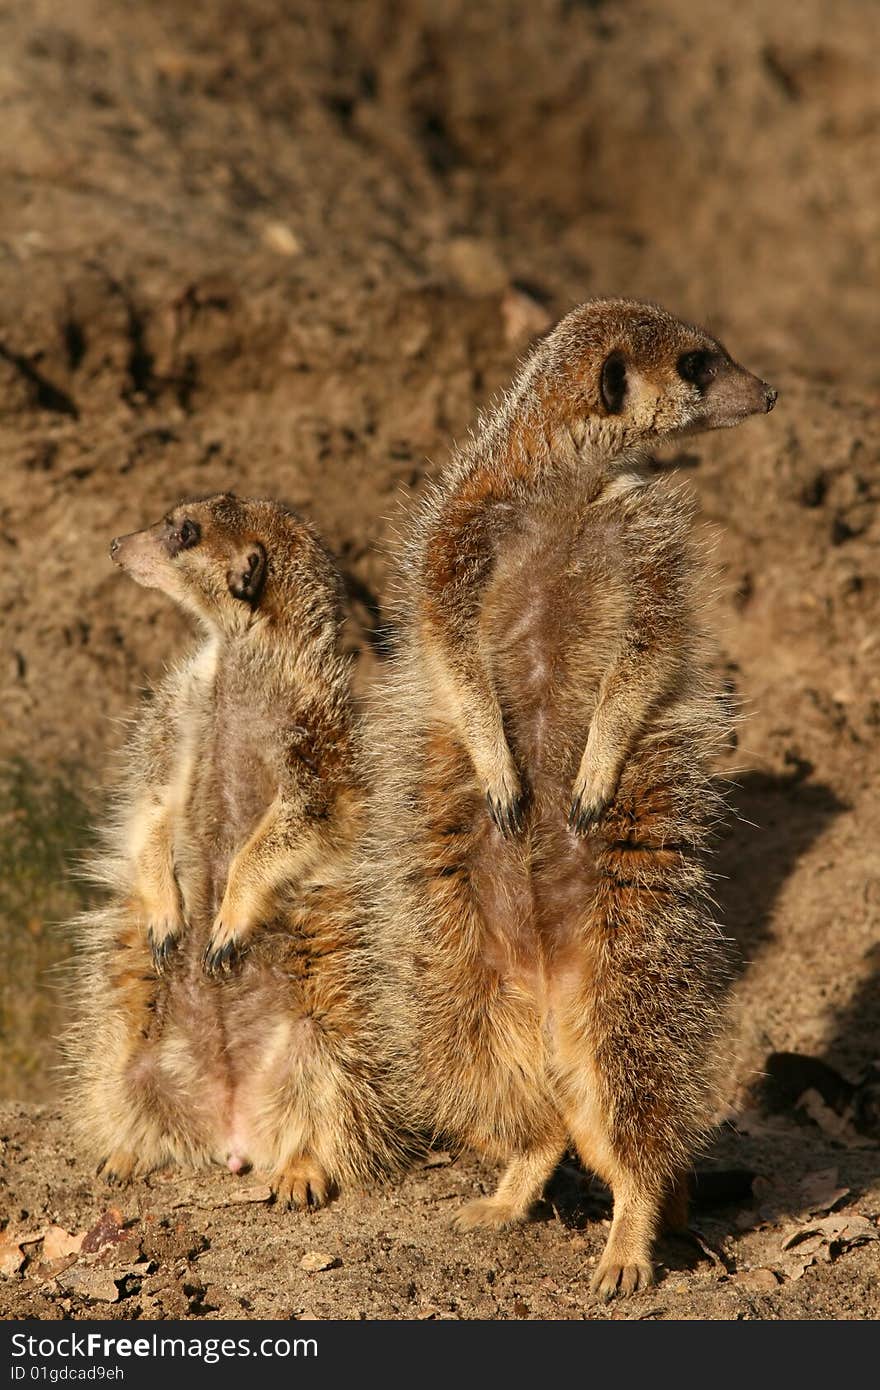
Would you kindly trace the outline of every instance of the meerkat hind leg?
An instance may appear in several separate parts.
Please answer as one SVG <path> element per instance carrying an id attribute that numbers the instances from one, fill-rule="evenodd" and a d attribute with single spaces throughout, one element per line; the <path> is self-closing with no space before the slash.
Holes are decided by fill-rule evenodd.
<path id="1" fill-rule="evenodd" d="M 327 1173 L 318 1161 L 309 1155 L 297 1155 L 286 1161 L 273 1175 L 270 1183 L 279 1205 L 301 1209 L 313 1209 L 326 1205 L 331 1195 L 331 1184 Z"/>
<path id="2" fill-rule="evenodd" d="M 101 1176 L 108 1185 L 122 1185 L 143 1174 L 145 1170 L 141 1165 L 133 1152 L 120 1147 L 112 1150 L 99 1164 L 96 1170 L 96 1175 Z"/>
<path id="3" fill-rule="evenodd" d="M 597 1174 L 610 1188 L 613 1198 L 613 1219 L 606 1245 L 591 1281 L 592 1292 L 607 1301 L 618 1294 L 627 1295 L 649 1286 L 653 1281 L 652 1247 L 660 1227 L 666 1191 L 662 1183 L 655 1186 L 640 1177 L 615 1148 L 597 1118 L 597 1111 L 592 1107 L 589 1114 L 573 1117 L 572 1133 L 579 1156 L 585 1168 Z"/>
<path id="4" fill-rule="evenodd" d="M 509 1163 L 494 1193 L 489 1197 L 475 1200 L 465 1205 L 454 1218 L 454 1223 L 459 1230 L 466 1231 L 480 1228 L 501 1229 L 525 1220 L 531 1208 L 541 1195 L 545 1186 L 565 1151 L 565 1140 L 559 1139 L 514 1156 Z"/>
<path id="5" fill-rule="evenodd" d="M 661 1199 L 619 1180 L 614 1186 L 614 1211 L 611 1229 L 605 1248 L 591 1282 L 592 1291 L 607 1301 L 617 1294 L 627 1295 L 648 1287 L 653 1281 L 652 1246 L 658 1228 L 662 1203 Z"/>

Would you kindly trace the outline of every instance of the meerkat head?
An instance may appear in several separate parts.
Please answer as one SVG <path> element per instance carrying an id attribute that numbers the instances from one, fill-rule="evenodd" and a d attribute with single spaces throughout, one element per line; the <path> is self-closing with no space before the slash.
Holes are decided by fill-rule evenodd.
<path id="1" fill-rule="evenodd" d="M 666 438 L 736 425 L 752 415 L 769 412 L 777 400 L 777 391 L 734 361 L 723 346 L 703 329 L 676 319 L 658 306 L 623 300 L 598 300 L 585 303 L 567 316 L 537 350 L 539 367 L 537 383 L 544 408 L 562 415 L 564 423 L 573 429 L 577 426 L 604 452 L 618 453 L 638 445 L 652 446 Z"/>
<path id="2" fill-rule="evenodd" d="M 337 585 L 332 564 L 310 527 L 291 511 L 277 502 L 238 498 L 228 493 L 179 503 L 164 518 L 147 529 L 112 540 L 110 557 L 138 583 L 164 592 L 213 629 L 232 634 L 258 627 L 264 630 L 283 624 L 306 623 L 333 609 L 337 598 Z"/>

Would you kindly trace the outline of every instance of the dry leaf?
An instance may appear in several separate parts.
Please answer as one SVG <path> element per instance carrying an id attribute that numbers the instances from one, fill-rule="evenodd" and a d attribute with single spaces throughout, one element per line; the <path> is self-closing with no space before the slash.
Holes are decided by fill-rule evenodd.
<path id="1" fill-rule="evenodd" d="M 15 1274 L 21 1269 L 26 1257 L 16 1240 L 6 1236 L 0 1236 L 0 1275 L 9 1277 Z"/>
<path id="2" fill-rule="evenodd" d="M 801 1195 L 805 1206 L 811 1214 L 832 1211 L 844 1198 L 849 1196 L 849 1188 L 838 1185 L 836 1168 L 822 1168 L 813 1173 L 808 1173 L 800 1185 Z"/>
<path id="3" fill-rule="evenodd" d="M 833 1241 L 845 1248 L 868 1241 L 880 1240 L 880 1232 L 871 1220 L 856 1213 L 844 1212 L 830 1215 L 821 1220 L 811 1222 L 794 1230 L 783 1242 L 782 1249 L 786 1250 L 800 1246 L 811 1237 L 818 1237 L 823 1241 Z"/>
<path id="4" fill-rule="evenodd" d="M 52 1225 L 47 1229 L 43 1242 L 42 1257 L 43 1261 L 48 1262 L 70 1255 L 75 1255 L 79 1253 L 82 1247 L 84 1239 L 84 1233 L 73 1235 L 60 1226 Z"/>
<path id="5" fill-rule="evenodd" d="M 300 1266 L 303 1270 L 312 1273 L 325 1271 L 339 1266 L 342 1262 L 336 1257 L 326 1253 L 315 1251 L 311 1251 L 304 1254 L 300 1261 Z"/>
<path id="6" fill-rule="evenodd" d="M 17 1243 L 24 1247 L 38 1243 L 43 1239 L 46 1233 L 49 1228 L 41 1228 L 37 1231 L 29 1234 L 25 1233 L 16 1237 Z"/>
<path id="7" fill-rule="evenodd" d="M 125 1224 L 121 1211 L 116 1208 L 109 1208 L 102 1215 L 99 1220 L 83 1237 L 80 1249 L 83 1254 L 96 1252 L 105 1245 L 113 1243 L 118 1243 L 126 1237 Z"/>
<path id="8" fill-rule="evenodd" d="M 872 1148 L 876 1146 L 874 1141 L 859 1134 L 852 1125 L 850 1108 L 842 1116 L 828 1106 L 819 1092 L 812 1088 L 805 1091 L 797 1101 L 796 1108 L 802 1109 L 827 1136 L 850 1148 Z"/>

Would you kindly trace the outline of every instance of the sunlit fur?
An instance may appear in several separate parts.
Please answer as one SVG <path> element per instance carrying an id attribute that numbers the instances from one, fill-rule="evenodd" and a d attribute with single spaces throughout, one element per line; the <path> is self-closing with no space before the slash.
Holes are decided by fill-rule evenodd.
<path id="1" fill-rule="evenodd" d="M 712 915 L 702 854 L 721 805 L 709 771 L 728 733 L 729 712 L 716 683 L 698 615 L 707 579 L 691 538 L 693 502 L 681 485 L 638 471 L 649 447 L 672 435 L 725 425 L 772 406 L 776 393 L 734 363 L 709 336 L 652 306 L 607 300 L 583 305 L 538 345 L 511 388 L 479 424 L 413 518 L 398 593 L 399 650 L 375 711 L 370 863 L 377 960 L 387 989 L 386 1013 L 396 1021 L 400 1090 L 418 1121 L 448 1142 L 468 1145 L 510 1164 L 495 1195 L 463 1209 L 460 1226 L 500 1226 L 524 1218 L 568 1144 L 613 1188 L 616 1215 L 594 1286 L 601 1295 L 634 1291 L 651 1279 L 651 1248 L 664 1208 L 683 1219 L 683 1175 L 716 1107 L 717 1059 L 724 1046 L 725 947 Z M 704 392 L 682 380 L 675 366 L 682 352 L 705 347 L 718 354 L 717 382 Z M 609 416 L 599 392 L 602 364 L 612 350 L 626 358 L 627 391 L 621 412 Z"/>
<path id="2" fill-rule="evenodd" d="M 338 653 L 340 580 L 325 550 L 304 521 L 277 504 L 223 496 L 183 504 L 157 526 L 114 543 L 114 556 L 133 576 L 177 597 L 200 621 L 204 638 L 158 685 L 134 726 L 112 812 L 93 874 L 104 890 L 102 904 L 75 923 L 78 951 L 74 1026 L 68 1038 L 70 1121 L 80 1141 L 111 1177 L 126 1178 L 172 1162 L 199 1167 L 216 1160 L 237 1172 L 251 1164 L 269 1174 L 280 1197 L 297 1205 L 319 1204 L 339 1185 L 395 1170 L 401 1160 L 397 1123 L 383 1093 L 382 1047 L 350 877 L 350 848 L 362 826 L 364 793 L 360 730 L 351 710 L 348 661 Z M 253 552 L 266 556 L 262 588 L 252 603 L 233 596 Z M 169 554 L 169 540 L 184 517 L 198 521 L 202 538 L 192 548 Z"/>

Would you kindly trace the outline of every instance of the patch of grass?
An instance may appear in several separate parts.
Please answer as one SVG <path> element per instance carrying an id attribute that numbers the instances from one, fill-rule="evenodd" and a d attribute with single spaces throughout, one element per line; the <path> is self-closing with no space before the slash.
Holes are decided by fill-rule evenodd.
<path id="1" fill-rule="evenodd" d="M 53 968 L 71 952 L 57 925 L 86 906 L 90 888 L 77 876 L 77 863 L 90 846 L 89 811 L 79 792 L 74 768 L 43 772 L 21 758 L 0 765 L 0 951 L 4 967 L 0 973 L 0 1096 L 44 1100 L 52 1091 L 57 1038 L 64 1025 L 64 1004 Z"/>

